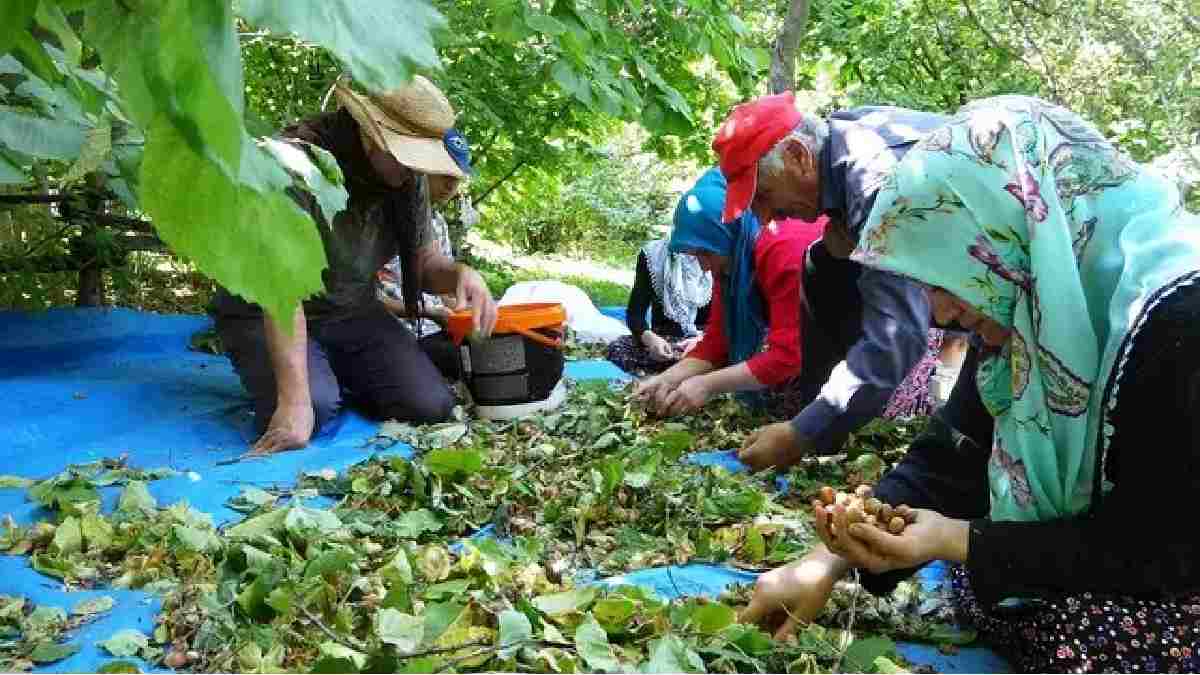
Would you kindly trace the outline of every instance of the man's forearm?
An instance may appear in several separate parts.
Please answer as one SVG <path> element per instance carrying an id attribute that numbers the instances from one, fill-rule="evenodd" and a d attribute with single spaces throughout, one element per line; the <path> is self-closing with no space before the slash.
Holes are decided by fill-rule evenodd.
<path id="1" fill-rule="evenodd" d="M 443 254 L 436 244 L 431 242 L 421 249 L 418 254 L 421 258 L 421 262 L 424 290 L 432 294 L 446 294 L 453 295 L 457 293 L 460 270 L 466 266 L 458 263 Z"/>
<path id="2" fill-rule="evenodd" d="M 757 391 L 766 387 L 755 377 L 749 367 L 744 361 L 709 373 L 704 376 L 705 383 L 710 391 L 715 394 L 745 391 Z"/>
<path id="3" fill-rule="evenodd" d="M 307 365 L 307 328 L 303 305 L 297 307 L 293 319 L 292 330 L 290 336 L 270 315 L 264 315 L 263 319 L 270 360 L 276 381 L 277 400 L 280 407 L 290 404 L 311 403 Z"/>

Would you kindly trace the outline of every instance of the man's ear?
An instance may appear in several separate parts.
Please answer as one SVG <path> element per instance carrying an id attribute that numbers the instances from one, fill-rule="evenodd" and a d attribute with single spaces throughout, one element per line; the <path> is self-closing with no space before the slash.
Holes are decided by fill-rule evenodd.
<path id="1" fill-rule="evenodd" d="M 794 162 L 796 167 L 800 169 L 805 173 L 811 173 L 815 168 L 817 163 L 816 158 L 809 150 L 805 144 L 794 138 L 785 139 L 784 156 Z"/>

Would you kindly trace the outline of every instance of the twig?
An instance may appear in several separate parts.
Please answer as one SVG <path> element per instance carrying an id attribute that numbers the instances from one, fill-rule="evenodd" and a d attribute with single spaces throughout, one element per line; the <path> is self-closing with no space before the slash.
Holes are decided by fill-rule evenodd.
<path id="1" fill-rule="evenodd" d="M 337 634 L 324 624 L 317 616 L 313 614 L 302 604 L 298 604 L 302 613 L 328 637 L 342 645 L 359 652 L 366 652 L 366 646 L 349 637 Z M 296 598 L 297 603 L 300 598 Z"/>
<path id="2" fill-rule="evenodd" d="M 852 571 L 854 580 L 854 589 L 851 595 L 851 601 L 847 623 L 845 630 L 852 640 L 854 639 L 853 632 L 856 616 L 856 610 L 858 597 L 861 590 L 861 584 L 859 570 L 855 567 Z M 842 662 L 848 649 L 849 643 L 845 647 L 840 649 L 838 658 L 833 668 L 833 672 L 840 672 Z M 860 669 L 864 668 L 864 664 L 857 664 Z"/>

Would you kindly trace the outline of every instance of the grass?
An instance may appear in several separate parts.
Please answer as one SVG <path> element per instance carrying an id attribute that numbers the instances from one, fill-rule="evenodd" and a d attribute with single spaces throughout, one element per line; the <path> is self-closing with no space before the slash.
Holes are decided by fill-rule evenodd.
<path id="1" fill-rule="evenodd" d="M 553 280 L 577 286 L 586 293 L 597 307 L 617 305 L 622 306 L 627 305 L 630 287 L 619 283 L 575 275 L 558 275 L 541 270 L 532 270 L 520 269 L 502 262 L 490 261 L 473 257 L 468 263 L 477 270 L 485 278 L 492 293 L 496 298 L 500 298 L 508 288 L 517 283 L 527 281 Z"/>

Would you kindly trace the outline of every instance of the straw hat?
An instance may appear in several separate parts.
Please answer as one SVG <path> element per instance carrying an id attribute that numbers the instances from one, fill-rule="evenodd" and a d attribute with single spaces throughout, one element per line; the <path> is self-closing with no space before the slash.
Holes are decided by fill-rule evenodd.
<path id="1" fill-rule="evenodd" d="M 424 173 L 465 178 L 467 174 L 449 153 L 446 144 L 446 134 L 454 127 L 455 111 L 441 90 L 426 78 L 417 74 L 407 86 L 379 94 L 363 95 L 356 92 L 341 80 L 335 84 L 335 94 L 340 104 L 347 109 L 370 139 L 380 147 L 386 148 L 395 159 L 407 167 Z"/>

